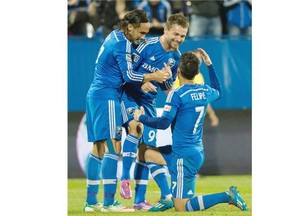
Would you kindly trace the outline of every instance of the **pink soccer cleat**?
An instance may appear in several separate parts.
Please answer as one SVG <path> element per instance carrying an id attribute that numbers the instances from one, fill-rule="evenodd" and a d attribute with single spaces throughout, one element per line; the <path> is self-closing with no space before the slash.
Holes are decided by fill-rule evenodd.
<path id="1" fill-rule="evenodd" d="M 132 192 L 130 186 L 130 181 L 128 180 L 123 180 L 122 182 L 121 180 L 120 187 L 120 193 L 121 197 L 123 197 L 125 199 L 131 199 L 132 195 Z"/>
<path id="2" fill-rule="evenodd" d="M 133 207 L 136 211 L 137 210 L 147 211 L 152 207 L 150 203 L 146 201 L 144 202 L 142 202 L 138 204 L 134 204 Z"/>

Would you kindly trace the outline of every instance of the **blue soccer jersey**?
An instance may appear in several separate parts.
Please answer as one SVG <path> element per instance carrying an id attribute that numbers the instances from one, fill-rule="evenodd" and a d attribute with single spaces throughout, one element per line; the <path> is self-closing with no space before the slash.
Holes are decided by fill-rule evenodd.
<path id="1" fill-rule="evenodd" d="M 173 83 L 176 78 L 178 65 L 181 57 L 181 53 L 178 49 L 174 51 L 168 51 L 170 52 L 165 51 L 160 42 L 160 37 L 154 37 L 147 39 L 138 46 L 132 55 L 133 63 L 133 68 L 138 72 L 142 74 L 151 73 L 155 72 L 162 69 L 164 66 L 164 62 L 170 66 L 172 73 L 172 77 L 163 83 L 161 84 L 155 81 L 150 81 L 153 85 L 157 86 L 157 89 L 165 90 L 170 89 L 173 85 Z M 157 96 L 157 92 L 151 92 L 147 93 L 141 90 L 141 82 L 138 85 L 136 89 L 132 82 L 125 84 L 124 88 L 126 93 L 127 94 L 136 100 L 153 102 Z"/>
<path id="2" fill-rule="evenodd" d="M 204 119 L 206 114 L 206 108 L 209 103 L 221 97 L 222 95 L 221 85 L 212 65 L 209 65 L 209 74 L 212 88 L 206 84 L 185 84 L 176 89 L 171 91 L 168 95 L 163 109 L 163 113 L 161 117 L 152 118 L 145 115 L 139 115 L 139 121 L 146 125 L 154 128 L 163 129 L 167 128 L 171 123 L 172 137 L 172 159 L 170 164 L 167 164 L 171 177 L 171 190 L 173 198 L 186 199 L 193 197 L 195 192 L 195 185 L 196 175 L 205 160 L 203 148 L 204 149 L 202 141 Z"/>
<path id="3" fill-rule="evenodd" d="M 100 49 L 96 61 L 93 83 L 91 84 L 87 94 L 86 111 L 86 118 L 88 137 L 88 141 L 91 142 L 113 138 L 119 140 L 121 140 L 123 120 L 121 113 L 120 101 L 122 90 L 123 82 L 131 83 L 129 82 L 142 83 L 144 79 L 144 75 L 133 70 L 131 54 L 132 54 L 132 44 L 124 35 L 120 30 L 113 30 L 106 38 Z"/>
<path id="4" fill-rule="evenodd" d="M 206 108 L 209 103 L 219 97 L 219 92 L 205 84 L 197 84 L 191 85 L 185 84 L 170 93 L 167 98 L 164 108 L 163 116 L 171 119 L 175 114 L 175 121 L 172 122 L 171 127 L 173 138 L 172 137 L 173 142 L 172 146 L 173 152 L 177 153 L 177 155 L 186 155 L 194 152 L 203 150 L 202 138 L 203 132 L 203 126 L 204 120 L 206 113 Z"/>
<path id="5" fill-rule="evenodd" d="M 212 64 L 209 68 L 211 84 L 214 88 L 211 87 L 206 84 L 185 84 L 170 92 L 167 97 L 163 111 L 162 117 L 154 118 L 142 115 L 140 116 L 139 121 L 146 125 L 154 128 L 163 129 L 167 128 L 171 123 L 172 137 L 172 149 L 175 154 L 185 157 L 192 154 L 203 150 L 202 140 L 204 119 L 206 114 L 206 108 L 209 103 L 219 98 L 221 93 L 221 88 L 219 80 L 214 70 Z"/>
<path id="6" fill-rule="evenodd" d="M 133 64 L 133 68 L 139 72 L 143 74 L 152 73 L 163 68 L 165 63 L 169 65 L 171 69 L 172 73 L 172 77 L 163 83 L 159 83 L 154 81 L 150 81 L 153 85 L 157 86 L 157 90 L 166 90 L 172 88 L 173 84 L 177 74 L 177 70 L 181 55 L 180 50 L 170 51 L 168 52 L 164 50 L 160 42 L 160 37 L 153 37 L 148 39 L 147 39 L 140 44 L 132 54 Z M 141 84 L 129 83 L 124 84 L 124 90 L 122 98 L 123 102 L 123 106 L 127 113 L 123 115 L 124 123 L 133 120 L 133 109 L 137 109 L 139 106 L 143 106 L 147 115 L 153 117 L 157 116 L 156 109 L 156 105 L 155 103 L 158 91 L 156 92 L 151 92 L 145 93 L 141 88 Z M 157 130 L 144 125 L 143 138 L 143 142 L 148 145 L 152 146 L 156 146 L 156 134 Z"/>
<path id="7" fill-rule="evenodd" d="M 107 36 L 99 51 L 96 61 L 94 79 L 89 89 L 87 96 L 89 98 L 109 99 L 120 98 L 123 83 L 137 82 L 142 83 L 144 79 L 144 75 L 136 72 L 133 69 L 131 55 L 133 49 L 132 44 L 124 35 L 120 30 L 114 30 Z"/>

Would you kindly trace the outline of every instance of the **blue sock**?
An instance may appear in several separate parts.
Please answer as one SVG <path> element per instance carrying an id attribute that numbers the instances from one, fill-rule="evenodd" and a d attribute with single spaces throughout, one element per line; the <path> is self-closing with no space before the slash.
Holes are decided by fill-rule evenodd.
<path id="1" fill-rule="evenodd" d="M 204 210 L 209 208 L 220 203 L 227 203 L 230 201 L 230 197 L 225 193 L 227 192 L 223 192 L 221 193 L 206 195 L 200 195 L 192 198 L 187 202 L 185 207 L 186 211 L 195 211 Z"/>
<path id="2" fill-rule="evenodd" d="M 130 179 L 130 169 L 137 155 L 137 148 L 139 140 L 139 138 L 130 134 L 129 133 L 126 137 L 126 138 L 123 145 L 123 166 L 121 180 L 126 180 Z"/>
<path id="3" fill-rule="evenodd" d="M 99 190 L 100 180 L 101 160 L 101 159 L 91 154 L 89 154 L 89 155 L 86 162 L 86 172 L 87 186 L 87 190 L 86 203 L 90 205 L 94 205 L 94 204 L 98 203 L 97 195 Z"/>
<path id="4" fill-rule="evenodd" d="M 149 175 L 149 170 L 145 163 L 146 162 L 136 161 L 135 170 L 134 170 L 135 188 L 135 196 L 134 203 L 137 204 L 138 204 L 145 201 L 145 198 L 147 187 Z"/>
<path id="5" fill-rule="evenodd" d="M 159 165 L 155 163 L 150 162 L 146 162 L 147 165 L 153 178 L 157 184 L 160 189 L 161 193 L 161 199 L 165 199 L 167 195 L 171 195 L 170 189 L 167 178 L 166 171 L 165 167 L 163 165 Z"/>
<path id="6" fill-rule="evenodd" d="M 105 153 L 103 158 L 102 165 L 102 170 L 101 168 L 102 176 L 102 180 L 104 188 L 104 206 L 107 206 L 113 204 L 116 191 L 117 183 L 117 167 L 119 155 L 117 154 Z"/>

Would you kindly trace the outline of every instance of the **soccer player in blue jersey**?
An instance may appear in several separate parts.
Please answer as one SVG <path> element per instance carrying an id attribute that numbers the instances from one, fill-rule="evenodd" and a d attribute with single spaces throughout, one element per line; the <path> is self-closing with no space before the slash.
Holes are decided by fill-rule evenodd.
<path id="1" fill-rule="evenodd" d="M 221 98 L 222 94 L 221 84 L 215 71 L 209 56 L 203 49 L 199 48 L 202 57 L 208 68 L 211 85 L 211 87 L 206 84 L 194 84 L 194 78 L 199 72 L 199 66 L 200 62 L 198 57 L 190 51 L 182 55 L 178 70 L 178 76 L 180 83 L 180 87 L 173 90 L 168 94 L 163 111 L 162 117 L 152 117 L 145 115 L 143 107 L 139 110 L 134 110 L 134 119 L 144 124 L 154 128 L 167 129 L 171 123 L 172 137 L 172 153 L 173 157 L 169 169 L 171 176 L 171 188 L 174 204 L 176 211 L 197 211 L 204 210 L 221 203 L 227 203 L 232 204 L 245 212 L 248 208 L 234 185 L 230 186 L 228 190 L 220 193 L 205 195 L 194 196 L 195 192 L 195 185 L 196 175 L 204 161 L 204 149 L 202 141 L 203 129 L 203 125 L 207 106 L 210 102 Z"/>
<path id="2" fill-rule="evenodd" d="M 174 14 L 169 17 L 164 28 L 164 34 L 159 37 L 154 37 L 147 39 L 139 45 L 133 55 L 134 67 L 140 72 L 144 74 L 148 74 L 158 70 L 166 63 L 171 69 L 172 73 L 172 77 L 161 84 L 152 81 L 144 84 L 138 84 L 135 89 L 135 84 L 125 84 L 122 98 L 123 102 L 122 105 L 126 112 L 126 116 L 123 114 L 124 121 L 127 135 L 123 145 L 123 166 L 120 187 L 120 193 L 123 198 L 128 199 L 132 198 L 132 192 L 130 186 L 130 168 L 137 154 L 137 146 L 138 148 L 138 159 L 136 161 L 134 177 L 135 181 L 135 193 L 134 208 L 138 210 L 147 210 L 152 211 L 159 210 L 158 208 L 154 209 L 145 199 L 146 190 L 149 176 L 149 168 L 153 177 L 160 188 L 161 192 L 161 200 L 167 199 L 165 205 L 161 210 L 167 209 L 173 207 L 172 196 L 167 180 L 165 167 L 160 165 L 156 167 L 151 162 L 148 166 L 145 162 L 144 154 L 147 148 L 156 147 L 156 129 L 146 126 L 144 128 L 143 135 L 141 139 L 142 131 L 142 124 L 133 120 L 133 110 L 137 109 L 142 105 L 148 115 L 152 117 L 156 116 L 156 106 L 155 102 L 158 89 L 167 90 L 171 89 L 177 73 L 177 70 L 181 54 L 179 50 L 179 46 L 185 39 L 189 25 L 189 20 L 184 16 L 180 14 Z M 172 150 L 168 147 L 158 148 L 166 153 Z M 162 179 L 159 183 L 158 184 L 158 179 Z"/>
<path id="3" fill-rule="evenodd" d="M 131 54 L 133 44 L 138 44 L 140 40 L 144 39 L 149 30 L 149 20 L 145 12 L 141 10 L 134 10 L 126 15 L 119 25 L 119 29 L 112 31 L 106 38 L 99 51 L 96 61 L 93 81 L 88 91 L 86 99 L 86 118 L 88 138 L 88 142 L 93 142 L 92 153 L 88 156 L 86 169 L 87 187 L 86 203 L 83 211 L 91 211 L 100 210 L 104 212 L 114 211 L 115 212 L 129 212 L 134 210 L 122 206 L 119 202 L 114 199 L 117 183 L 117 165 L 119 156 L 121 149 L 121 140 L 123 119 L 121 114 L 120 101 L 123 83 L 141 83 L 153 80 L 161 83 L 171 77 L 171 71 L 169 67 L 164 65 L 163 69 L 150 74 L 144 74 L 133 71 Z M 98 201 L 97 194 L 99 190 L 100 176 L 102 176 L 102 182 L 104 186 L 104 202 L 102 206 Z"/>

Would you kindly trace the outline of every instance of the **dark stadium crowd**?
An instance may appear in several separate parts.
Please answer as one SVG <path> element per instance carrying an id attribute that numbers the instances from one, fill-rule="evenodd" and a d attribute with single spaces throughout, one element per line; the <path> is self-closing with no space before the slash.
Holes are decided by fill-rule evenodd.
<path id="1" fill-rule="evenodd" d="M 151 25 L 149 34 L 154 35 L 158 35 L 162 34 L 164 25 L 168 17 L 172 14 L 181 13 L 189 19 L 190 23 L 188 36 L 192 37 L 206 35 L 246 35 L 251 36 L 252 32 L 252 0 L 178 0 L 91 0 L 68 0 L 68 36 L 81 35 L 89 37 L 93 37 L 97 35 L 105 36 L 117 27 L 118 22 L 124 17 L 126 13 L 135 9 L 140 9 L 146 12 L 150 20 Z"/>

